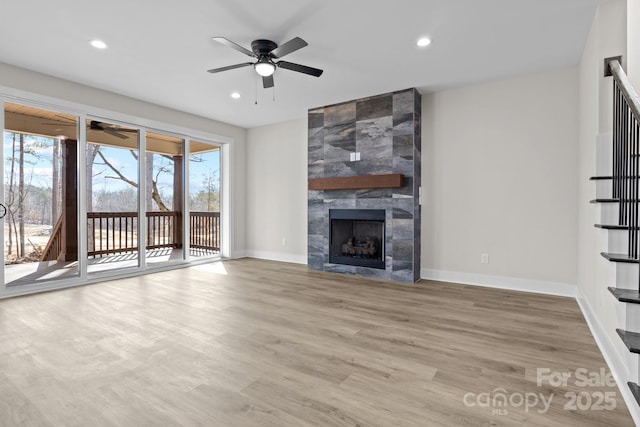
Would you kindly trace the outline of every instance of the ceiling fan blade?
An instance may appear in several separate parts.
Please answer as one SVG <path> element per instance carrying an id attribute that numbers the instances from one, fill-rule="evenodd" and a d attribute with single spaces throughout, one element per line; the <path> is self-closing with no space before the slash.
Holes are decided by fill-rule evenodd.
<path id="1" fill-rule="evenodd" d="M 250 62 L 246 62 L 248 63 L 235 64 L 235 65 L 228 66 L 212 69 L 207 70 L 207 72 L 212 73 L 216 73 L 220 72 L 234 69 L 249 66 L 254 64 Z"/>
<path id="2" fill-rule="evenodd" d="M 279 58 L 289 54 L 302 48 L 308 45 L 308 43 L 299 37 L 296 37 L 281 45 L 272 51 L 271 52 L 271 56 L 275 58 Z"/>
<path id="3" fill-rule="evenodd" d="M 55 117 L 57 117 L 67 121 L 68 122 L 75 124 L 76 122 L 76 120 L 62 115 L 60 114 L 55 114 Z"/>
<path id="4" fill-rule="evenodd" d="M 263 76 L 262 78 L 263 82 L 263 86 L 265 89 L 268 88 L 274 87 L 274 80 L 273 75 L 269 76 Z"/>
<path id="5" fill-rule="evenodd" d="M 318 77 L 322 76 L 323 70 L 294 63 L 289 62 L 285 61 L 280 61 L 277 63 L 278 67 L 298 72 Z"/>
<path id="6" fill-rule="evenodd" d="M 129 138 L 125 135 L 116 131 L 111 129 L 106 128 L 102 130 L 108 134 L 116 137 L 122 139 L 127 139 Z"/>
<path id="7" fill-rule="evenodd" d="M 212 41 L 213 40 L 228 47 L 232 48 L 236 50 L 249 56 L 254 57 L 256 56 L 253 52 L 241 46 L 236 43 L 229 40 L 223 37 L 212 37 Z"/>

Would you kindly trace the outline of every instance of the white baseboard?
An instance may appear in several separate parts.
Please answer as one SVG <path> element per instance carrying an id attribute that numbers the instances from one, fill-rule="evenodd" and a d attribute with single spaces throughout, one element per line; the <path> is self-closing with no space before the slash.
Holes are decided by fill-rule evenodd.
<path id="1" fill-rule="evenodd" d="M 232 254 L 230 258 L 234 259 L 243 258 L 247 257 L 247 250 L 236 250 L 232 252 Z"/>
<path id="2" fill-rule="evenodd" d="M 265 251 L 245 250 L 245 256 L 248 257 L 269 260 L 283 262 L 295 263 L 300 264 L 307 264 L 308 260 L 306 255 L 302 255 L 285 253 Z"/>
<path id="3" fill-rule="evenodd" d="M 640 408 L 633 395 L 627 385 L 627 381 L 629 374 L 625 361 L 620 356 L 611 340 L 611 334 L 607 334 L 605 330 L 591 306 L 580 289 L 578 289 L 578 294 L 576 298 L 588 326 L 606 362 L 618 385 L 619 390 L 636 425 L 640 425 Z"/>
<path id="4" fill-rule="evenodd" d="M 577 297 L 577 286 L 573 284 L 526 279 L 501 276 L 495 276 L 471 273 L 446 271 L 442 270 L 426 269 L 421 269 L 421 278 L 427 280 L 441 281 L 487 287 L 520 291 L 547 294 L 559 296 L 573 297 Z"/>

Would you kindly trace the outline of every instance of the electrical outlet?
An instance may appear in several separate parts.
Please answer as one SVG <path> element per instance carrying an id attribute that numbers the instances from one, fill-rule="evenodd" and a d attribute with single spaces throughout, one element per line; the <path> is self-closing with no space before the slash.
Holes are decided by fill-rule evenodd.
<path id="1" fill-rule="evenodd" d="M 350 155 L 350 161 L 356 161 L 356 154 L 355 152 L 351 152 Z"/>
<path id="2" fill-rule="evenodd" d="M 489 254 L 481 254 L 480 262 L 483 264 L 489 264 Z"/>
<path id="3" fill-rule="evenodd" d="M 283 247 L 286 246 L 287 242 L 287 240 L 284 236 L 281 241 L 281 243 Z"/>
<path id="4" fill-rule="evenodd" d="M 356 152 L 355 155 L 355 159 L 356 161 L 360 161 L 361 160 L 360 156 L 360 152 Z"/>

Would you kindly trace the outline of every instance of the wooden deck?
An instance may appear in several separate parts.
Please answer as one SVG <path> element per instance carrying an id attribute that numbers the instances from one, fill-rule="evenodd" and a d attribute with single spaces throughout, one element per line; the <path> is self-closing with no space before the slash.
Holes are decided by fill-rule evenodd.
<path id="1" fill-rule="evenodd" d="M 633 426 L 618 388 L 578 386 L 574 375 L 565 386 L 537 385 L 537 369 L 574 374 L 578 368 L 595 374 L 607 368 L 574 299 L 432 282 L 406 285 L 308 270 L 306 266 L 247 259 L 221 262 L 59 291 L 0 301 L 0 425 L 185 426 L 490 426 L 538 425 L 543 426 Z M 547 411 L 541 402 L 527 410 L 516 397 L 507 406 L 481 406 L 483 393 L 503 393 L 508 397 L 530 393 L 552 399 Z M 613 393 L 615 410 L 571 409 L 570 393 Z"/>

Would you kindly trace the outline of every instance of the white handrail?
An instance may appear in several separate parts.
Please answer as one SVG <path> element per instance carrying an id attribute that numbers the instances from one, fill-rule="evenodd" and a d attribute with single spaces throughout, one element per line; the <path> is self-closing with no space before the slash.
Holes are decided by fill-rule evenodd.
<path id="1" fill-rule="evenodd" d="M 611 60 L 608 64 L 614 78 L 617 82 L 619 87 L 629 106 L 636 118 L 636 119 L 640 121 L 640 98 L 636 92 L 618 60 Z"/>

